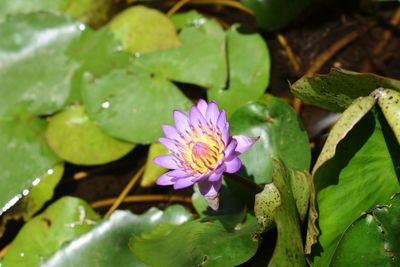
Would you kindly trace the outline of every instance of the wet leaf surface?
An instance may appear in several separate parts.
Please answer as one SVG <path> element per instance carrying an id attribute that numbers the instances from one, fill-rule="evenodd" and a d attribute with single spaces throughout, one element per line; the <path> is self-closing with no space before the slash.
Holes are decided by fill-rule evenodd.
<path id="1" fill-rule="evenodd" d="M 116 211 L 107 219 L 101 222 L 90 231 L 82 235 L 68 244 L 64 246 L 44 263 L 42 267 L 59 266 L 105 266 L 149 266 L 142 262 L 132 254 L 128 245 L 131 238 L 145 232 L 151 231 L 155 227 L 160 224 L 177 225 L 181 224 L 191 219 L 191 214 L 185 210 L 182 206 L 175 205 L 170 207 L 163 211 L 153 208 L 142 215 L 137 215 L 133 214 L 128 211 Z"/>
<path id="2" fill-rule="evenodd" d="M 2 264 L 4 267 L 11 266 L 38 266 L 41 264 L 64 244 L 92 229 L 99 217 L 83 200 L 71 197 L 65 197 L 60 199 L 47 208 L 44 212 L 36 216 L 31 220 L 21 229 L 9 248 Z"/>
<path id="3" fill-rule="evenodd" d="M 87 110 L 89 117 L 95 121 L 105 133 L 117 138 L 135 143 L 144 144 L 152 143 L 159 137 L 163 136 L 161 126 L 164 124 L 172 124 L 172 110 L 177 109 L 187 111 L 192 103 L 180 92 L 176 86 L 167 80 L 156 78 L 152 78 L 149 74 L 143 73 L 134 73 L 124 70 L 115 70 L 99 78 L 87 76 L 84 82 L 83 93 L 84 106 Z"/>

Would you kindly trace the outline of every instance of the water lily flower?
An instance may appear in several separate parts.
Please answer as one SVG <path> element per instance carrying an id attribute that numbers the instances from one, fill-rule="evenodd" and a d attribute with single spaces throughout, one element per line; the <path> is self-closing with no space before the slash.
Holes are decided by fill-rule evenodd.
<path id="1" fill-rule="evenodd" d="M 160 176 L 157 181 L 157 185 L 173 185 L 174 189 L 179 189 L 189 187 L 198 182 L 200 192 L 207 201 L 210 207 L 216 210 L 219 204 L 218 196 L 221 186 L 223 173 L 234 173 L 240 170 L 242 163 L 238 156 L 250 148 L 257 140 L 243 135 L 230 136 L 229 124 L 227 120 L 225 111 L 220 111 L 216 103 L 212 101 L 209 103 L 201 99 L 197 104 L 191 107 L 188 116 L 184 113 L 178 110 L 173 111 L 174 122 L 177 126 L 163 125 L 162 127 L 166 137 L 159 138 L 159 142 L 163 144 L 170 152 L 170 154 L 156 157 L 153 162 L 158 165 L 172 170 Z"/>

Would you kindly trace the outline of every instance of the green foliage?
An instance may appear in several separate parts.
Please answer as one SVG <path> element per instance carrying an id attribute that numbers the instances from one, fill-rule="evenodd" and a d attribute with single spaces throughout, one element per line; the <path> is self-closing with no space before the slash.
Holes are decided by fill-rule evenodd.
<path id="1" fill-rule="evenodd" d="M 130 245 L 134 254 L 144 262 L 151 266 L 195 266 L 199 265 L 206 266 L 235 266 L 245 262 L 255 254 L 258 246 L 258 239 L 255 233 L 258 229 L 258 225 L 254 217 L 249 214 L 242 223 L 243 216 L 233 215 L 225 215 L 191 221 L 177 226 L 165 224 L 148 233 L 133 238 Z"/>
<path id="2" fill-rule="evenodd" d="M 337 266 L 399 266 L 400 262 L 400 242 L 399 238 L 400 234 L 398 220 L 400 217 L 400 195 L 396 194 L 391 199 L 389 203 L 384 205 L 378 205 L 371 210 L 362 215 L 347 228 L 345 232 L 341 237 L 332 260 L 332 265 Z"/>
<path id="3" fill-rule="evenodd" d="M 164 14 L 157 10 L 144 7 L 145 6 L 135 6 L 125 10 L 114 17 L 108 26 L 112 31 L 117 39 L 122 43 L 124 50 L 134 53 L 142 53 L 178 47 L 180 44 L 175 28 L 171 21 Z"/>
<path id="4" fill-rule="evenodd" d="M 257 183 L 270 183 L 272 180 L 272 158 L 279 156 L 289 169 L 304 171 L 308 171 L 310 163 L 310 152 L 307 135 L 299 119 L 296 114 L 290 106 L 277 98 L 266 94 L 262 101 L 253 102 L 243 106 L 234 113 L 231 118 L 231 130 L 233 135 L 241 134 L 254 137 L 260 137 L 251 150 L 242 155 L 241 158 L 246 168 L 245 169 L 247 176 Z"/>
<path id="5" fill-rule="evenodd" d="M 129 240 L 134 236 L 140 235 L 142 233 L 151 231 L 156 226 L 161 224 L 176 225 L 181 224 L 191 219 L 191 214 L 182 207 L 176 205 L 168 208 L 164 211 L 153 208 L 142 215 L 136 215 L 126 211 L 116 211 L 107 219 L 99 223 L 90 231 L 80 236 L 64 246 L 45 262 L 42 266 L 46 267 L 55 266 L 100 266 L 132 266 L 136 267 L 143 266 L 148 266 L 133 255 L 128 246 Z"/>
<path id="6" fill-rule="evenodd" d="M 342 112 L 357 98 L 363 96 L 368 96 L 373 91 L 378 88 L 387 88 L 399 91 L 400 89 L 400 81 L 379 76 L 371 74 L 358 73 L 350 71 L 338 69 L 333 69 L 328 75 L 317 75 L 310 77 L 305 76 L 292 85 L 291 90 L 297 97 L 310 104 L 326 109 L 338 112 Z"/>
<path id="7" fill-rule="evenodd" d="M 150 145 L 143 176 L 141 180 L 141 186 L 146 187 L 148 187 L 153 186 L 159 176 L 168 171 L 164 168 L 157 165 L 153 163 L 153 159 L 158 156 L 168 154 L 168 150 L 161 144 L 157 142 Z"/>
<path id="8" fill-rule="evenodd" d="M 45 211 L 28 222 L 24 226 L 20 231 L 10 246 L 2 263 L 4 267 L 11 266 L 37 266 L 41 264 L 64 244 L 70 241 L 76 237 L 90 230 L 99 218 L 97 214 L 83 201 L 79 199 L 70 197 L 64 197 L 51 205 Z"/>
<path id="9" fill-rule="evenodd" d="M 72 163 L 82 165 L 94 165 L 107 163 L 115 160 L 123 156 L 133 149 L 135 145 L 117 140 L 103 133 L 99 127 L 88 118 L 82 106 L 75 105 L 65 109 L 61 112 L 49 118 L 49 124 L 46 131 L 46 138 L 49 145 L 60 158 Z"/>

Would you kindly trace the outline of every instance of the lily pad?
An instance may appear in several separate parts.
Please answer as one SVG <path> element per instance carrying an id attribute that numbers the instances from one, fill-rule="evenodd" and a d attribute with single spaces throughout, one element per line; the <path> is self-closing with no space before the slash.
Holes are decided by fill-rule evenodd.
<path id="1" fill-rule="evenodd" d="M 291 86 L 291 90 L 297 97 L 310 104 L 333 111 L 340 112 L 344 111 L 356 98 L 363 96 L 367 96 L 376 89 L 381 87 L 400 91 L 400 81 L 387 78 L 371 74 L 363 74 L 345 70 L 337 69 L 333 69 L 328 75 L 316 75 L 312 77 L 303 77 Z"/>
<path id="2" fill-rule="evenodd" d="M 153 159 L 158 156 L 168 154 L 169 152 L 165 147 L 165 146 L 157 142 L 150 145 L 143 176 L 140 182 L 140 185 L 144 187 L 149 187 L 154 185 L 159 176 L 163 174 L 168 171 L 168 170 L 153 163 Z"/>
<path id="3" fill-rule="evenodd" d="M 145 263 L 152 266 L 236 266 L 247 261 L 255 254 L 258 246 L 258 239 L 254 234 L 258 229 L 258 225 L 254 217 L 249 214 L 243 223 L 237 222 L 237 216 L 231 215 L 226 215 L 192 221 L 179 225 L 171 225 L 165 224 L 158 227 L 152 231 L 132 238 L 130 246 L 134 254 Z M 225 222 L 229 223 L 224 225 Z"/>
<path id="4" fill-rule="evenodd" d="M 398 162 L 400 162 L 400 147 L 383 117 L 369 113 L 362 118 L 336 147 L 335 156 L 327 161 L 314 171 L 314 181 L 316 189 L 319 214 L 319 228 L 321 232 L 319 243 L 323 250 L 315 260 L 316 266 L 327 266 L 332 257 L 341 235 L 354 220 L 363 212 L 380 203 L 384 203 L 389 197 L 400 190 L 398 171 Z"/>
<path id="5" fill-rule="evenodd" d="M 387 205 L 377 205 L 372 211 L 367 212 L 350 225 L 341 238 L 332 260 L 332 266 L 400 266 L 400 233 L 398 225 L 398 221 L 400 217 L 400 195 L 396 194 Z"/>
<path id="6" fill-rule="evenodd" d="M 0 146 L 3 150 L 0 156 L 0 181 L 1 185 L 0 192 L 0 214 L 5 212 L 20 200 L 26 192 L 39 183 L 41 177 L 50 172 L 55 165 L 61 161 L 51 150 L 46 143 L 44 137 L 44 133 L 46 126 L 46 122 L 42 119 L 33 117 L 17 116 L 8 116 L 0 119 Z"/>
<path id="7" fill-rule="evenodd" d="M 59 157 L 69 162 L 79 165 L 95 165 L 107 163 L 118 159 L 125 155 L 135 147 L 135 145 L 115 139 L 103 133 L 101 129 L 93 122 L 89 119 L 83 107 L 78 105 L 70 107 L 59 113 L 49 118 L 49 123 L 46 132 L 46 138 L 49 145 Z"/>
<path id="8" fill-rule="evenodd" d="M 105 22 L 108 19 L 111 8 L 111 2 L 107 0 L 37 0 L 33 1 L 15 0 L 2 0 L 0 3 L 0 20 L 4 18 L 6 15 L 10 15 L 24 13 L 29 13 L 39 11 L 52 11 L 59 12 L 94 26 L 99 26 Z"/>
<path id="9" fill-rule="evenodd" d="M 272 182 L 272 157 L 279 156 L 289 169 L 304 171 L 308 171 L 310 163 L 310 151 L 307 134 L 296 114 L 290 106 L 277 98 L 266 94 L 263 100 L 249 103 L 240 108 L 232 115 L 230 120 L 231 126 L 231 133 L 234 135 L 241 134 L 253 137 L 259 137 L 259 139 L 253 147 L 241 156 L 248 178 L 249 177 L 259 184 Z"/>
<path id="10" fill-rule="evenodd" d="M 222 88 L 226 87 L 227 77 L 228 74 L 227 69 L 225 42 L 225 32 L 216 20 L 207 19 L 203 19 L 198 24 L 185 27 L 181 29 L 179 36 L 181 43 L 180 47 L 172 49 L 142 54 L 137 54 L 133 60 L 133 70 L 141 69 L 162 78 L 180 82 L 192 84 L 208 88 Z"/>
<path id="11" fill-rule="evenodd" d="M 229 84 L 228 88 L 217 88 L 206 91 L 210 100 L 215 100 L 221 108 L 225 110 L 228 116 L 232 114 L 237 108 L 250 101 L 259 99 L 264 93 L 269 83 L 270 73 L 270 58 L 268 48 L 262 37 L 257 33 L 247 31 L 243 28 L 236 24 L 229 29 L 226 33 L 227 39 L 227 51 L 229 74 Z"/>
<path id="12" fill-rule="evenodd" d="M 136 267 L 143 266 L 148 266 L 135 257 L 130 250 L 128 245 L 131 238 L 144 232 L 148 232 L 158 225 L 163 224 L 181 224 L 191 219 L 191 214 L 181 206 L 176 205 L 170 207 L 163 211 L 153 208 L 142 215 L 137 215 L 133 214 L 128 211 L 115 211 L 111 217 L 95 226 L 92 230 L 87 233 L 82 235 L 71 242 L 64 246 L 45 262 L 41 266 L 45 267 L 58 266 L 56 267 L 69 266 L 96 266 L 100 267 L 117 266 L 132 266 Z"/>
<path id="13" fill-rule="evenodd" d="M 158 137 L 162 136 L 161 124 L 172 124 L 172 110 L 177 109 L 187 111 L 192 103 L 182 94 L 176 86 L 167 80 L 156 78 L 152 78 L 149 74 L 143 73 L 134 73 L 128 70 L 114 70 L 108 74 L 96 79 L 89 75 L 86 77 L 83 89 L 83 96 L 84 104 L 90 118 L 97 122 L 104 132 L 114 137 L 134 143 L 147 144 L 154 142 Z"/>
<path id="14" fill-rule="evenodd" d="M 54 113 L 62 108 L 70 94 L 71 78 L 77 67 L 76 63 L 68 59 L 64 52 L 72 40 L 81 34 L 80 23 L 71 21 L 63 17 L 47 13 L 34 13 L 30 14 L 10 17 L 0 24 L 0 66 L 0 85 L 2 97 L 0 101 L 0 115 L 23 106 L 31 115 L 42 115 Z"/>
<path id="15" fill-rule="evenodd" d="M 144 6 L 135 6 L 124 10 L 112 19 L 108 25 L 114 35 L 122 44 L 125 50 L 132 53 L 142 53 L 179 47 L 180 43 L 175 27 L 168 17 L 161 12 L 155 9 L 148 8 Z"/>
<path id="16" fill-rule="evenodd" d="M 266 30 L 272 31 L 287 25 L 294 19 L 300 15 L 303 11 L 312 1 L 310 0 L 288 0 L 284 1 L 278 0 L 241 0 L 242 3 L 253 11 L 255 15 L 258 25 Z"/>
<path id="17" fill-rule="evenodd" d="M 55 252 L 64 244 L 90 230 L 96 223 L 99 217 L 84 201 L 77 198 L 68 197 L 64 197 L 51 205 L 42 213 L 38 215 L 24 225 L 10 246 L 3 260 L 3 267 L 12 266 L 37 267 Z"/>
<path id="18" fill-rule="evenodd" d="M 40 182 L 30 190 L 24 190 L 23 192 L 24 198 L 15 205 L 8 210 L 2 217 L 2 222 L 0 228 L 0 237 L 3 231 L 2 226 L 5 226 L 6 222 L 11 219 L 17 219 L 22 218 L 26 221 L 42 208 L 45 203 L 53 197 L 54 191 L 55 188 L 61 179 L 64 171 L 64 164 L 57 164 L 54 168 L 50 169 L 45 176 L 40 178 Z"/>

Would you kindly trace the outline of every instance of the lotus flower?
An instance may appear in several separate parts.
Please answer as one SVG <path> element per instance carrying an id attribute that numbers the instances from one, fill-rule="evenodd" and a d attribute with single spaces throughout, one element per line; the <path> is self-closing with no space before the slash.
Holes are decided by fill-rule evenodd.
<path id="1" fill-rule="evenodd" d="M 256 139 L 241 135 L 231 137 L 225 111 L 219 111 L 217 104 L 213 101 L 209 103 L 203 100 L 199 100 L 197 104 L 191 107 L 188 117 L 185 113 L 178 110 L 174 111 L 173 115 L 176 126 L 175 128 L 169 125 L 164 125 L 162 127 L 166 137 L 159 138 L 159 142 L 163 144 L 170 152 L 170 154 L 156 157 L 153 162 L 158 165 L 171 170 L 158 178 L 157 185 L 173 185 L 174 189 L 179 189 L 189 187 L 198 182 L 200 192 L 205 198 L 210 207 L 215 210 L 218 209 L 219 202 L 218 197 L 222 181 L 223 172 L 232 173 L 239 171 L 242 165 L 239 155 L 245 152 L 255 143 Z"/>

